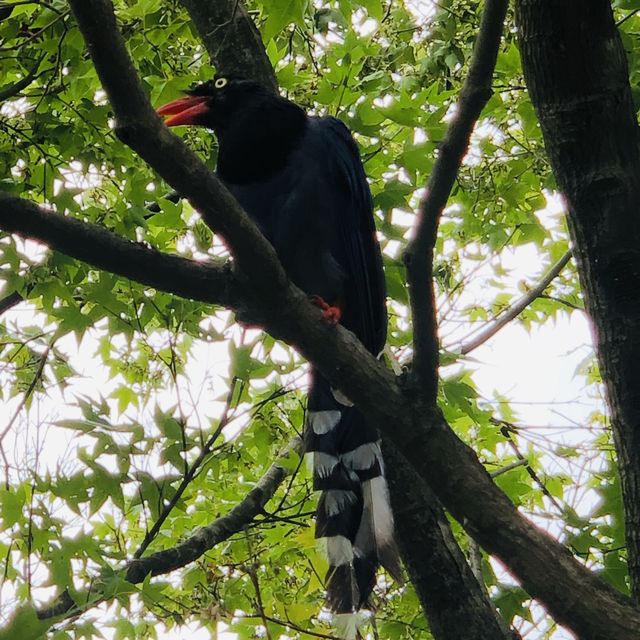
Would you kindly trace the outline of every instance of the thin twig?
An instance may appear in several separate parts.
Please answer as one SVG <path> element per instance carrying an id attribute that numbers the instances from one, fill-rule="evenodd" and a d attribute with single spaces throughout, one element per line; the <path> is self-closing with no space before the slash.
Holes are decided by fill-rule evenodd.
<path id="1" fill-rule="evenodd" d="M 343 640 L 339 637 L 334 635 L 326 634 L 319 632 L 309 631 L 290 621 L 279 620 L 279 619 L 264 615 L 256 614 L 252 615 L 247 613 L 246 615 L 239 616 L 243 619 L 259 618 L 284 627 L 311 637 L 319 638 L 327 640 Z"/>
<path id="2" fill-rule="evenodd" d="M 569 249 L 544 276 L 537 285 L 532 288 L 500 316 L 491 324 L 480 331 L 477 336 L 465 342 L 458 346 L 447 347 L 448 350 L 466 355 L 485 343 L 509 323 L 518 317 L 533 301 L 542 296 L 544 291 L 561 272 L 571 259 L 572 253 Z"/>
<path id="3" fill-rule="evenodd" d="M 57 15 L 61 15 L 62 11 L 54 6 L 52 3 L 47 2 L 43 0 L 19 0 L 12 2 L 0 2 L 0 10 L 5 9 L 11 9 L 17 6 L 35 4 L 44 7 L 57 14 Z"/>
<path id="4" fill-rule="evenodd" d="M 225 406 L 217 427 L 211 436 L 207 440 L 194 462 L 189 466 L 185 458 L 186 468 L 180 484 L 172 498 L 165 506 L 158 518 L 150 530 L 146 534 L 141 544 L 134 554 L 134 558 L 140 558 L 144 552 L 155 538 L 164 523 L 176 505 L 180 500 L 201 466 L 210 454 L 215 442 L 229 422 L 229 412 L 235 389 L 235 381 L 230 388 Z"/>
<path id="5" fill-rule="evenodd" d="M 521 466 L 526 466 L 528 463 L 527 459 L 523 457 L 523 458 L 517 460 L 510 464 L 500 468 L 490 473 L 491 478 L 495 478 L 513 469 L 517 468 Z"/>
<path id="6" fill-rule="evenodd" d="M 511 434 L 518 433 L 518 429 L 516 425 L 505 420 L 495 418 L 491 418 L 490 421 L 497 426 L 501 426 L 501 432 L 507 439 L 509 445 L 518 459 L 522 461 L 528 474 L 534 482 L 554 506 L 560 514 L 564 514 L 565 511 L 540 478 L 534 469 L 529 464 L 526 458 L 522 453 L 513 438 Z"/>
<path id="7" fill-rule="evenodd" d="M 40 380 L 52 345 L 48 345 L 39 360 L 38 366 L 33 378 L 22 399 L 14 412 L 7 425 L 0 434 L 0 445 L 13 426 L 14 423 L 20 413 L 25 406 L 35 389 Z"/>
<path id="8" fill-rule="evenodd" d="M 257 570 L 259 566 L 257 559 L 257 555 L 254 555 L 252 550 L 250 537 L 247 531 L 245 529 L 245 534 L 251 559 L 247 566 L 247 570 L 253 585 L 256 596 L 256 602 L 259 614 L 263 622 L 267 639 L 272 640 L 272 635 L 268 623 L 269 621 L 265 611 L 260 586 Z"/>
<path id="9" fill-rule="evenodd" d="M 67 10 L 62 13 L 58 14 L 52 21 L 17 44 L 9 47 L 0 47 L 0 52 L 6 52 L 20 49 L 31 42 L 39 36 L 48 29 L 54 25 L 61 20 L 65 18 L 70 14 L 70 10 Z"/>

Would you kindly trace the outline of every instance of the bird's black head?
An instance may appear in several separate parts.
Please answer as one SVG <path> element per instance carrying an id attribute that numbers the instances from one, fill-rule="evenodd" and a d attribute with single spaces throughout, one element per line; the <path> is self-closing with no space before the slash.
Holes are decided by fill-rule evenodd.
<path id="1" fill-rule="evenodd" d="M 282 168 L 304 133 L 307 123 L 305 111 L 292 102 L 274 93 L 256 81 L 219 76 L 212 80 L 198 85 L 187 91 L 187 97 L 176 100 L 158 109 L 158 114 L 164 117 L 166 126 L 197 125 L 212 129 L 218 137 L 219 147 L 217 171 L 226 181 L 234 183 L 249 182 L 265 179 Z"/>
<path id="2" fill-rule="evenodd" d="M 262 85 L 254 81 L 222 76 L 218 75 L 212 80 L 200 84 L 186 91 L 187 97 L 173 101 L 159 108 L 157 113 L 166 118 L 165 122 L 166 126 L 189 125 L 198 125 L 220 132 L 244 114 L 280 98 Z"/>

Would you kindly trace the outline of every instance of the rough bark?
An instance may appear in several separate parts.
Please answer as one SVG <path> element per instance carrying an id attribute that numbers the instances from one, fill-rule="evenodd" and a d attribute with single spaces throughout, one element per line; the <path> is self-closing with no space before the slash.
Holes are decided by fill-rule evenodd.
<path id="1" fill-rule="evenodd" d="M 577 7 L 571 3 L 548 0 L 520 0 L 516 3 L 519 38 L 526 81 L 540 120 L 547 150 L 558 185 L 568 204 L 569 226 L 587 309 L 592 320 L 597 353 L 606 389 L 623 490 L 629 569 L 634 597 L 640 599 L 640 300 L 638 288 L 640 280 L 640 162 L 638 127 L 630 91 L 626 58 L 608 0 L 591 0 Z"/>
<path id="2" fill-rule="evenodd" d="M 202 41 L 206 48 L 212 61 L 220 73 L 258 80 L 277 93 L 277 86 L 275 74 L 262 43 L 259 32 L 243 4 L 237 0 L 180 0 L 181 4 L 187 9 Z"/>
<path id="3" fill-rule="evenodd" d="M 486 592 L 480 585 L 456 541 L 439 500 L 389 441 L 385 439 L 384 454 L 396 526 L 396 539 L 402 557 L 429 623 L 430 631 L 436 640 L 502 640 L 515 638 L 494 608 Z"/>
<path id="4" fill-rule="evenodd" d="M 61 252 L 121 276 L 160 290 L 207 302 L 221 304 L 238 311 L 242 296 L 241 285 L 232 274 L 230 263 L 220 260 L 205 262 L 198 262 L 177 256 L 164 254 L 142 243 L 130 241 L 98 225 L 88 223 L 47 210 L 27 200 L 0 192 L 0 226 L 4 231 L 40 241 Z M 12 294 L 0 302 L 0 312 L 22 299 L 19 294 Z"/>

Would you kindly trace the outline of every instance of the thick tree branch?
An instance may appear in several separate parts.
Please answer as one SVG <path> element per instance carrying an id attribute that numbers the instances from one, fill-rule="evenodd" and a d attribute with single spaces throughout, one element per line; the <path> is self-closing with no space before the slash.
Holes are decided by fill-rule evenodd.
<path id="1" fill-rule="evenodd" d="M 535 300 L 540 297 L 551 283 L 561 272 L 568 263 L 573 253 L 569 249 L 549 270 L 540 281 L 503 313 L 490 324 L 482 329 L 476 336 L 463 343 L 459 346 L 450 347 L 450 350 L 458 352 L 463 355 L 466 355 L 488 341 L 505 326 L 515 319 Z"/>
<path id="2" fill-rule="evenodd" d="M 251 491 L 227 514 L 216 519 L 212 523 L 197 530 L 193 535 L 174 547 L 157 552 L 145 557 L 130 561 L 121 571 L 126 581 L 132 584 L 139 584 L 149 575 L 155 576 L 167 574 L 196 560 L 215 546 L 241 531 L 263 512 L 265 506 L 285 479 L 290 473 L 290 467 L 281 465 L 292 453 L 302 454 L 302 441 L 295 437 L 280 454 Z M 45 619 L 74 616 L 90 607 L 95 606 L 106 598 L 95 587 L 91 591 L 78 592 L 73 600 L 66 591 L 51 605 L 38 609 L 37 614 L 40 619 Z M 99 585 L 100 579 L 95 582 Z"/>
<path id="3" fill-rule="evenodd" d="M 436 640 L 458 639 L 473 640 L 512 640 L 512 636 L 474 575 L 455 539 L 444 511 L 438 499 L 412 468 L 389 440 L 384 438 L 384 455 L 391 494 L 396 528 L 396 537 L 401 554 L 430 625 L 430 630 Z"/>
<path id="4" fill-rule="evenodd" d="M 234 277 L 228 264 L 220 262 L 199 262 L 176 256 L 164 254 L 143 244 L 127 240 L 101 227 L 46 210 L 29 201 L 0 192 L 0 228 L 7 232 L 41 242 L 60 252 L 121 276 L 163 291 L 205 302 L 220 304 L 236 310 L 241 306 L 241 287 Z"/>
<path id="5" fill-rule="evenodd" d="M 412 309 L 414 344 L 413 370 L 417 385 L 429 400 L 435 402 L 437 392 L 438 370 L 438 337 L 434 285 L 432 274 L 434 250 L 439 222 L 468 146 L 475 123 L 492 93 L 491 82 L 501 38 L 508 0 L 487 0 L 484 7 L 480 29 L 473 52 L 468 75 L 461 90 L 455 114 L 449 126 L 427 185 L 426 193 L 422 201 L 414 238 L 404 255 Z"/>
<path id="6" fill-rule="evenodd" d="M 0 316 L 26 299 L 23 295 L 16 291 L 0 299 Z M 152 202 L 146 208 L 150 213 L 145 215 L 145 219 L 151 217 L 154 213 L 158 213 L 162 211 L 161 205 L 157 202 Z M 175 191 L 164 195 L 163 198 L 173 202 L 178 202 L 181 198 Z M 30 236 L 31 239 L 37 240 L 49 244 L 44 238 L 38 238 L 34 236 Z M 21 207 L 30 205 L 28 201 L 22 200 L 19 206 Z M 27 284 L 25 287 L 27 295 L 32 288 L 32 284 Z M 18 230 L 16 230 L 16 234 L 23 237 L 28 237 Z M 22 209 L 23 215 L 28 215 L 27 209 Z M 109 268 L 108 271 L 116 272 Z M 41 211 L 46 212 L 43 208 Z"/>
<path id="7" fill-rule="evenodd" d="M 243 3 L 238 0 L 180 0 L 181 4 L 187 9 L 202 41 L 218 71 L 223 74 L 255 79 L 276 92 L 278 88 L 274 70 L 268 58 L 257 29 Z"/>

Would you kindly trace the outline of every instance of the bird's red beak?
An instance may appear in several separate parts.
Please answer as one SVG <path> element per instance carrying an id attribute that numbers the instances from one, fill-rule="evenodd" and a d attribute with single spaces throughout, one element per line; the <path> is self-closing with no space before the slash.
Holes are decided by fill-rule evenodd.
<path id="1" fill-rule="evenodd" d="M 208 104 L 209 97 L 205 96 L 188 96 L 188 97 L 177 99 L 159 108 L 157 112 L 161 117 L 170 116 L 164 120 L 167 126 L 190 125 L 196 125 L 201 123 L 204 116 L 208 114 L 210 110 Z"/>

